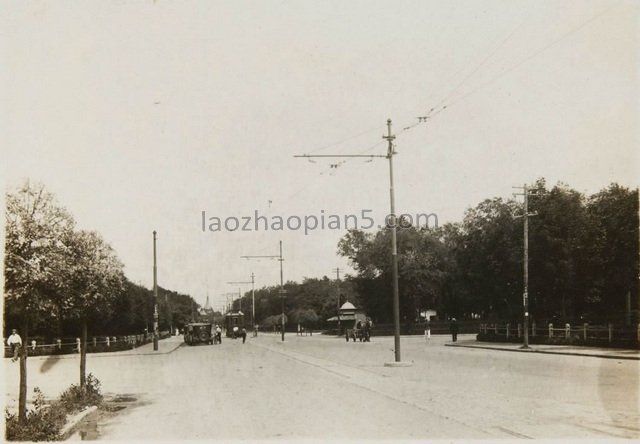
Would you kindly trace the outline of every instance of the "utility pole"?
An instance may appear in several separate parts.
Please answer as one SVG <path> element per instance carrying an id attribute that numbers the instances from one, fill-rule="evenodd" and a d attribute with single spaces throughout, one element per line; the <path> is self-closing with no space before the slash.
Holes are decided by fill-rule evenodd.
<path id="1" fill-rule="evenodd" d="M 337 278 L 338 291 L 337 298 L 337 312 L 338 324 L 337 335 L 340 336 L 341 334 L 341 329 L 340 308 L 340 304 L 341 300 L 340 293 L 340 269 L 339 267 L 335 269 Z"/>
<path id="2" fill-rule="evenodd" d="M 386 155 L 365 155 L 361 154 L 349 155 L 330 154 L 326 155 L 312 155 L 306 154 L 293 156 L 297 158 L 383 158 L 389 159 L 390 187 L 390 213 L 391 226 L 386 228 L 391 228 L 392 236 L 392 269 L 393 291 L 393 307 L 394 329 L 394 345 L 395 363 L 385 363 L 386 366 L 405 366 L 412 365 L 408 362 L 401 362 L 400 338 L 399 305 L 399 299 L 398 276 L 397 253 L 396 225 L 393 169 L 393 155 L 397 154 L 394 148 L 393 141 L 395 137 L 391 132 L 392 121 L 388 118 L 387 123 L 387 135 L 383 135 L 382 138 L 388 141 L 388 149 Z"/>
<path id="3" fill-rule="evenodd" d="M 523 345 L 519 348 L 524 349 L 529 349 L 528 331 L 529 319 L 528 283 L 528 258 L 529 254 L 528 237 L 528 218 L 532 216 L 536 216 L 538 212 L 529 213 L 528 208 L 528 199 L 530 194 L 534 194 L 528 188 L 526 182 L 523 187 L 512 187 L 518 189 L 522 189 L 523 193 L 514 193 L 514 195 L 524 195 L 524 214 L 515 218 L 524 217 L 524 248 L 523 271 L 523 329 L 524 333 L 523 338 Z"/>
<path id="4" fill-rule="evenodd" d="M 279 259 L 280 265 L 280 283 L 281 305 L 281 340 L 284 341 L 285 327 L 285 321 L 284 304 L 285 294 L 286 292 L 283 287 L 283 269 L 282 246 L 282 242 L 280 239 L 279 244 Z"/>
<path id="5" fill-rule="evenodd" d="M 252 322 L 255 329 L 255 290 L 254 292 L 255 277 L 253 271 L 251 274 L 251 281 L 236 281 L 226 282 L 229 284 L 251 284 L 252 286 Z M 240 311 L 241 309 L 241 302 L 240 304 Z M 240 288 L 239 290 L 239 296 L 240 294 Z"/>
<path id="6" fill-rule="evenodd" d="M 251 273 L 252 293 L 252 326 L 254 330 L 254 336 L 257 336 L 257 330 L 256 326 L 257 324 L 255 318 L 255 277 L 253 272 Z"/>
<path id="7" fill-rule="evenodd" d="M 236 294 L 235 292 L 230 292 L 222 294 L 222 296 L 225 296 L 227 301 L 227 312 L 229 312 L 233 311 L 233 307 L 234 297 Z"/>
<path id="8" fill-rule="evenodd" d="M 156 232 L 154 229 L 153 234 L 153 281 L 154 303 L 153 328 L 154 328 L 153 339 L 153 350 L 158 352 L 158 341 L 159 337 L 158 324 L 158 300 L 157 277 L 157 266 L 156 243 Z"/>
<path id="9" fill-rule="evenodd" d="M 399 303 L 398 273 L 397 250 L 396 227 L 395 202 L 394 191 L 393 168 L 393 155 L 395 154 L 393 142 L 395 137 L 391 132 L 391 119 L 387 119 L 387 124 L 388 132 L 387 136 L 382 137 L 388 141 L 388 148 L 387 157 L 389 161 L 390 181 L 390 208 L 392 243 L 392 269 L 393 291 L 393 305 L 394 327 L 394 338 L 395 362 L 401 362 L 400 343 Z"/>
<path id="10" fill-rule="evenodd" d="M 285 337 L 284 330 L 285 324 L 284 301 L 286 290 L 284 289 L 283 274 L 283 264 L 284 260 L 282 252 L 282 242 L 280 239 L 279 244 L 279 255 L 261 255 L 241 256 L 241 258 L 249 259 L 276 258 L 280 263 L 280 288 L 279 293 L 282 299 L 281 302 L 281 340 L 284 341 Z"/>

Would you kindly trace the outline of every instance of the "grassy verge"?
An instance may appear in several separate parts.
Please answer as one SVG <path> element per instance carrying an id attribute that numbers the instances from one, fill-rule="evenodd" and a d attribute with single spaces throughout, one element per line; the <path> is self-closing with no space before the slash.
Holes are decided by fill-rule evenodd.
<path id="1" fill-rule="evenodd" d="M 59 399 L 46 404 L 43 394 L 38 387 L 34 388 L 34 408 L 27 412 L 26 422 L 20 422 L 17 415 L 5 410 L 6 432 L 6 441 L 53 441 L 62 439 L 61 430 L 65 426 L 68 416 L 81 411 L 89 406 L 100 405 L 103 399 L 100 388 L 100 382 L 90 373 L 87 378 L 86 387 L 82 388 L 78 385 L 72 385 L 60 395 Z"/>

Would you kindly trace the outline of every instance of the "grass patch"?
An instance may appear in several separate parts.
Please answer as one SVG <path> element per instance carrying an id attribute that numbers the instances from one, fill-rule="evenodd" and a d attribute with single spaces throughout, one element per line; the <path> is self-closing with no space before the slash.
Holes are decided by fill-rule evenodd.
<path id="1" fill-rule="evenodd" d="M 42 393 L 38 387 L 34 388 L 34 408 L 28 411 L 24 423 L 20 422 L 17 414 L 12 414 L 5 408 L 6 441 L 54 441 L 62 439 L 61 432 L 66 423 L 68 415 L 74 414 L 89 406 L 100 405 L 103 399 L 100 389 L 100 381 L 89 373 L 84 390 L 78 385 L 72 385 L 60 395 L 59 399 L 47 404 Z"/>

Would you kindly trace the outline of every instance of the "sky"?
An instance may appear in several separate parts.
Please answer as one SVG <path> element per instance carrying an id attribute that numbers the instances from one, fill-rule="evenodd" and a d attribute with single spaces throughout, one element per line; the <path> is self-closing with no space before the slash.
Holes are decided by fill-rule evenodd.
<path id="1" fill-rule="evenodd" d="M 551 186 L 560 181 L 586 194 L 595 193 L 613 182 L 636 188 L 640 177 L 639 130 L 639 3 L 632 0 L 566 1 L 535 0 L 385 1 L 191 1 L 154 1 L 31 1 L 4 3 L 2 13 L 0 115 L 3 182 L 9 192 L 28 179 L 44 184 L 73 215 L 79 228 L 98 231 L 116 250 L 131 281 L 152 288 L 153 230 L 158 232 L 158 285 L 192 295 L 202 305 L 208 295 L 214 308 L 223 308 L 230 294 L 251 289 L 249 284 L 227 284 L 231 281 L 249 281 L 253 271 L 257 287 L 280 284 L 278 260 L 240 258 L 247 255 L 277 255 L 282 240 L 284 280 L 298 280 L 353 272 L 346 259 L 337 255 L 337 243 L 344 234 L 344 215 L 356 215 L 360 226 L 369 226 L 368 215 L 380 226 L 389 210 L 389 164 L 386 158 L 294 158 L 298 155 L 387 154 L 387 118 L 395 135 L 394 176 L 397 213 L 437 215 L 439 224 L 460 221 L 468 208 L 494 195 L 510 199 L 514 188 L 544 177 Z M 341 217 L 340 229 L 295 230 L 296 216 L 310 223 L 324 215 Z M 233 218 L 250 217 L 249 231 L 232 230 Z M 255 213 L 268 219 L 269 229 L 255 228 Z M 285 218 L 285 230 L 270 229 L 276 215 Z"/>

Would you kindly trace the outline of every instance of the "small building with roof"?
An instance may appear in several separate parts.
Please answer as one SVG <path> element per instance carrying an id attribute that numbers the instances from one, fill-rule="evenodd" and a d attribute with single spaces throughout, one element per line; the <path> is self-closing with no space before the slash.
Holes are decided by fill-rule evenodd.
<path id="1" fill-rule="evenodd" d="M 364 322 L 367 317 L 364 312 L 360 309 L 355 307 L 351 302 L 347 301 L 339 308 L 337 315 L 330 318 L 325 321 L 332 323 L 335 323 L 335 329 L 338 325 L 338 321 L 340 321 L 341 328 L 350 328 L 354 327 L 357 322 L 360 321 Z"/>

